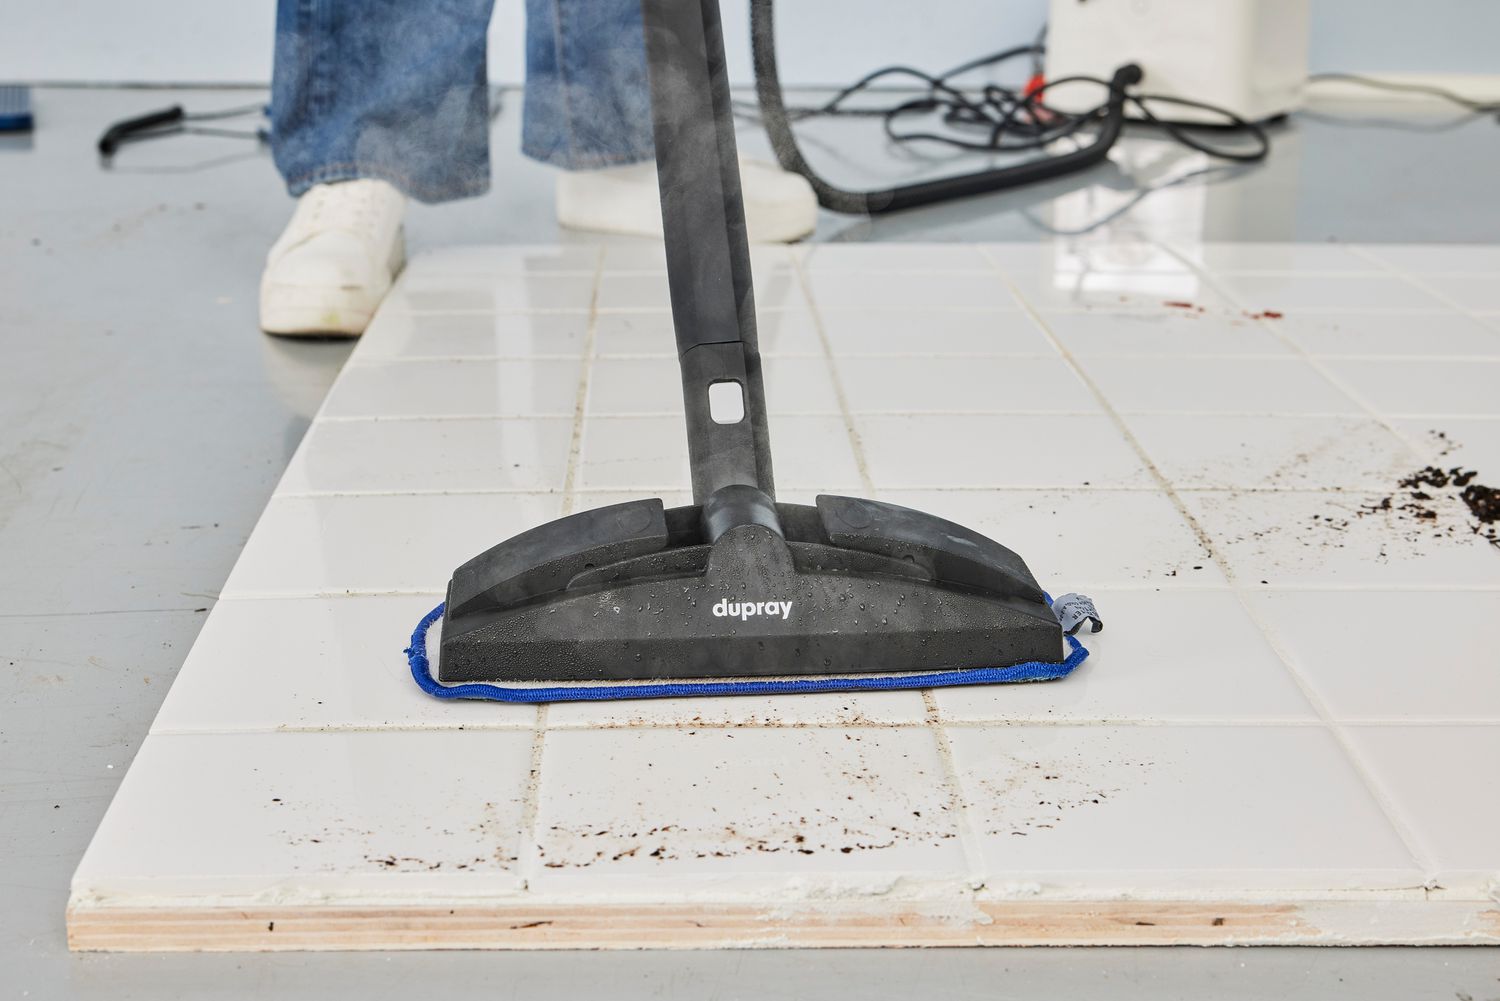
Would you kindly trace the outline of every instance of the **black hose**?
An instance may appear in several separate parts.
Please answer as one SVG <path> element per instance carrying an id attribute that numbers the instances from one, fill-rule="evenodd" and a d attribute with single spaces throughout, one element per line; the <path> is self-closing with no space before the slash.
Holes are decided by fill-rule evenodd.
<path id="1" fill-rule="evenodd" d="M 102 134 L 97 143 L 98 152 L 105 157 L 112 156 L 122 144 L 137 136 L 153 132 L 167 126 L 179 125 L 186 117 L 182 105 L 175 105 L 165 109 L 118 122 L 112 125 Z"/>
<path id="2" fill-rule="evenodd" d="M 1143 75 L 1139 65 L 1127 64 L 1116 70 L 1109 84 L 1109 97 L 1099 116 L 1099 131 L 1093 143 L 1061 155 L 1042 157 L 1006 167 L 872 191 L 852 191 L 836 187 L 817 174 L 802 155 L 788 117 L 775 54 L 773 0 L 750 0 L 752 55 L 760 115 L 778 161 L 784 169 L 807 178 L 821 206 L 832 211 L 851 214 L 880 214 L 1044 181 L 1095 165 L 1104 159 L 1122 131 L 1125 121 L 1126 88 L 1139 83 Z"/>

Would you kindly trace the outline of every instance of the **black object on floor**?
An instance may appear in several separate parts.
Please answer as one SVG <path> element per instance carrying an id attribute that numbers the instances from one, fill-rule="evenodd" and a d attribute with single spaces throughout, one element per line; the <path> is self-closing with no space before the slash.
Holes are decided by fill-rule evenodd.
<path id="1" fill-rule="evenodd" d="M 577 681 L 869 674 L 1003 666 L 1062 659 L 1063 631 L 1022 558 L 982 535 L 934 516 L 877 501 L 821 495 L 814 506 L 776 503 L 743 207 L 717 0 L 645 0 L 644 9 L 669 278 L 685 402 L 695 504 L 670 510 L 651 498 L 566 516 L 503 542 L 457 569 L 449 585 L 438 664 L 439 681 Z"/>
<path id="2" fill-rule="evenodd" d="M 101 135 L 96 144 L 99 153 L 106 161 L 114 156 L 123 145 L 172 135 L 189 134 L 254 139 L 262 144 L 270 141 L 268 128 L 234 129 L 199 125 L 195 123 L 239 118 L 250 115 L 264 116 L 269 110 L 263 101 L 250 104 L 207 112 L 187 112 L 183 106 L 177 105 L 114 122 Z"/>

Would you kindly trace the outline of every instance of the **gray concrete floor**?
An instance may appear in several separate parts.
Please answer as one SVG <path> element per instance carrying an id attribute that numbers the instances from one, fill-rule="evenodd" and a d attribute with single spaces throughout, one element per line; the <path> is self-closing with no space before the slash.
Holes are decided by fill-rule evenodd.
<path id="1" fill-rule="evenodd" d="M 1093 949 L 594 954 L 72 955 L 66 950 L 63 916 L 69 877 L 232 564 L 350 345 L 266 339 L 255 330 L 255 290 L 262 256 L 290 210 L 267 156 L 250 142 L 184 136 L 127 149 L 108 170 L 98 164 L 91 143 L 110 120 L 175 102 L 205 110 L 255 99 L 243 91 L 51 90 L 35 94 L 39 131 L 28 140 L 0 140 L 0 544 L 0 996 L 34 998 L 407 997 L 934 997 L 1369 998 L 1500 999 L 1500 952 L 1480 949 L 1250 950 Z M 1268 165 L 1192 192 L 1192 185 L 1155 193 L 1111 225 L 1112 230 L 1220 240 L 1494 241 L 1500 234 L 1500 205 L 1492 191 L 1500 128 L 1491 120 L 1455 121 L 1446 110 L 1374 106 L 1340 108 L 1282 127 Z M 819 240 L 1031 240 L 1063 221 L 1076 228 L 1124 197 L 1122 172 L 1110 166 L 1096 176 L 873 222 L 824 217 Z M 550 214 L 550 173 L 515 154 L 517 124 L 510 99 L 496 126 L 496 188 L 485 200 L 413 211 L 408 229 L 414 250 L 447 244 L 579 240 L 558 230 Z M 846 181 L 927 174 L 952 167 L 890 154 L 864 123 L 836 122 L 814 128 L 813 158 Z M 1176 154 L 1142 139 L 1126 152 L 1158 178 Z M 1381 115 L 1388 127 L 1349 123 Z"/>

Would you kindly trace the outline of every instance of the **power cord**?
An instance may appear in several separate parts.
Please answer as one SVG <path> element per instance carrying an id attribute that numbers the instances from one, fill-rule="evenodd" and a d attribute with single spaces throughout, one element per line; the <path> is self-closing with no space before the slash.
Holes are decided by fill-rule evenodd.
<path id="1" fill-rule="evenodd" d="M 1323 72 L 1308 76 L 1310 82 L 1325 80 L 1346 82 L 1369 88 L 1394 92 L 1422 94 L 1439 98 L 1476 114 L 1500 114 L 1500 102 L 1478 100 L 1438 86 L 1411 82 L 1393 81 L 1346 72 Z"/>
<path id="2" fill-rule="evenodd" d="M 252 130 L 231 129 L 213 126 L 200 126 L 192 123 L 228 120 L 254 114 L 270 116 L 270 106 L 263 101 L 250 104 L 206 112 L 189 112 L 178 105 L 115 122 L 106 129 L 97 142 L 98 153 L 106 159 L 112 158 L 122 145 L 173 135 L 189 134 L 228 138 L 253 139 L 262 144 L 270 141 L 270 128 L 258 127 Z M 497 118 L 503 108 L 503 87 L 491 85 L 487 91 L 490 123 Z"/>
<path id="3" fill-rule="evenodd" d="M 228 120 L 253 114 L 265 115 L 269 109 L 263 101 L 256 103 L 208 112 L 188 112 L 179 105 L 116 122 L 106 129 L 97 142 L 97 149 L 102 157 L 110 158 L 125 144 L 178 134 L 192 134 L 231 138 L 249 138 L 263 143 L 269 140 L 268 129 L 241 130 L 189 124 L 196 122 Z"/>
<path id="4" fill-rule="evenodd" d="M 963 63 L 936 75 L 904 65 L 890 65 L 870 72 L 820 105 L 786 108 L 789 123 L 821 117 L 880 117 L 887 137 L 897 144 L 929 143 L 972 152 L 1009 153 L 1041 149 L 1074 135 L 1097 123 L 1107 109 L 1111 80 L 1080 75 L 1044 81 L 1036 71 L 1045 52 L 1040 36 L 1035 43 L 1010 48 Z M 1178 97 L 1127 91 L 1123 98 L 1140 116 L 1127 122 L 1128 127 L 1157 129 L 1186 147 L 1215 158 L 1238 163 L 1258 162 L 1268 155 L 1271 142 L 1262 127 L 1218 106 Z M 990 83 L 977 87 L 960 87 L 955 78 L 1025 56 L 1032 60 L 1033 80 L 1019 88 Z M 1104 90 L 1105 100 L 1083 112 L 1064 112 L 1048 104 L 1044 97 L 1052 88 L 1077 83 L 1095 84 Z M 850 105 L 851 99 L 873 90 L 876 84 L 893 80 L 916 82 L 924 92 L 883 105 Z M 1188 125 L 1164 118 L 1168 106 L 1206 111 L 1223 121 Z M 1242 134 L 1251 141 L 1249 148 L 1207 142 L 1192 133 L 1197 130 Z M 947 132 L 905 125 L 916 115 L 935 116 Z M 756 104 L 736 102 L 737 115 L 760 122 L 764 113 Z"/>

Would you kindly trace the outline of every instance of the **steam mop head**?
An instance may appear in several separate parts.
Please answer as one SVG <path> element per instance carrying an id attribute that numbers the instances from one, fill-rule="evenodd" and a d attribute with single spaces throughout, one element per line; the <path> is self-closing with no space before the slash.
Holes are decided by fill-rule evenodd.
<path id="1" fill-rule="evenodd" d="M 437 698 L 532 704 L 554 702 L 601 701 L 658 698 L 800 694 L 859 691 L 882 691 L 1057 680 L 1066 677 L 1090 655 L 1088 649 L 1070 632 L 1064 635 L 1069 648 L 1067 656 L 1057 662 L 1035 661 L 1007 666 L 883 675 L 617 683 L 507 686 L 484 683 L 442 684 L 432 675 L 426 639 L 432 626 L 442 618 L 446 607 L 442 602 L 420 620 L 405 651 L 413 678 L 422 691 Z M 1076 608 L 1086 604 L 1093 622 L 1091 632 L 1103 627 L 1092 614 L 1093 604 L 1082 595 L 1068 595 L 1061 599 Z"/>
<path id="2" fill-rule="evenodd" d="M 1052 603 L 1014 552 L 962 526 L 916 511 L 875 501 L 822 495 L 814 507 L 777 503 L 764 524 L 738 524 L 713 541 L 704 534 L 714 518 L 696 506 L 668 510 L 655 500 L 615 505 L 562 518 L 502 543 L 456 570 L 445 602 L 423 618 L 406 653 L 416 682 L 433 696 L 523 702 L 896 689 L 1064 678 L 1088 655 L 1072 634 L 1084 625 L 1102 626 L 1090 601 L 1074 594 Z M 427 651 L 427 631 L 441 618 L 444 624 L 436 678 Z"/>

